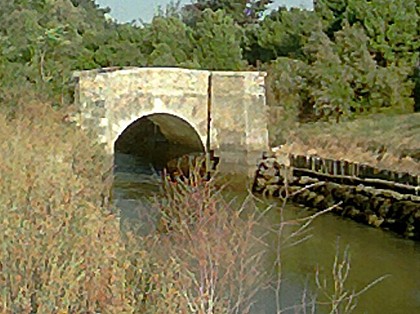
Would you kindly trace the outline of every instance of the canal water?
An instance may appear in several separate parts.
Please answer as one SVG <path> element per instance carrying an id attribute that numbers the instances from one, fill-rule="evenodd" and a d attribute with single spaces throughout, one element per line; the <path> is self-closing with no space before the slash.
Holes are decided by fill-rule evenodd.
<path id="1" fill-rule="evenodd" d="M 291 307 L 301 302 L 303 290 L 312 295 L 321 295 L 315 284 L 315 274 L 317 269 L 330 280 L 331 272 L 338 242 L 342 253 L 347 245 L 351 260 L 350 276 L 345 286 L 350 290 L 360 290 L 379 277 L 387 275 L 385 279 L 360 296 L 354 313 L 376 313 L 403 314 L 420 313 L 420 243 L 402 239 L 391 233 L 365 226 L 331 214 L 324 214 L 311 223 L 310 238 L 303 242 L 286 250 L 282 255 L 283 278 L 281 294 L 281 305 L 283 309 L 290 308 L 281 313 L 298 313 Z M 158 191 L 160 177 L 156 173 L 151 164 L 139 158 L 124 154 L 117 154 L 115 161 L 116 166 L 113 193 L 114 204 L 121 210 L 121 219 L 131 221 L 137 220 L 145 225 L 153 225 L 153 214 L 147 204 L 146 197 Z M 272 292 L 262 291 L 257 298 L 253 313 L 258 314 L 276 314 L 275 296 Z M 268 206 L 272 206 L 264 223 L 274 226 L 280 221 L 281 202 L 274 200 L 265 200 L 257 203 L 261 211 Z M 283 214 L 290 220 L 310 214 L 310 210 L 298 206 L 288 205 Z M 244 190 L 227 189 L 226 198 L 236 197 L 237 204 L 248 195 Z M 267 261 L 267 268 L 275 259 L 275 242 L 273 237 L 273 254 Z M 326 308 L 318 307 L 315 313 L 329 313 Z"/>

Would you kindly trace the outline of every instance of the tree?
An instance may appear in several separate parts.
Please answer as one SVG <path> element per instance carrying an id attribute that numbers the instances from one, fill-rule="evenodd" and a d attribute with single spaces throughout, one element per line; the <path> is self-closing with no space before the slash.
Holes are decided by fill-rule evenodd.
<path id="1" fill-rule="evenodd" d="M 286 8 L 280 8 L 276 11 L 274 11 L 262 21 L 259 27 L 254 28 L 249 31 L 250 35 L 254 34 L 254 43 L 252 49 L 247 55 L 251 62 L 256 58 L 264 62 L 277 59 L 279 57 L 289 57 L 301 60 L 304 56 L 302 49 L 307 42 L 312 32 L 317 29 L 320 29 L 320 22 L 318 17 L 311 11 L 296 9 L 287 10 Z"/>
<path id="2" fill-rule="evenodd" d="M 161 16 L 155 16 L 152 21 L 152 23 L 145 28 L 145 32 L 142 50 L 145 55 L 149 55 L 148 64 L 152 65 L 167 66 L 182 66 L 194 67 L 198 66 L 193 61 L 192 53 L 193 49 L 193 43 L 192 30 L 178 18 L 174 16 L 165 17 Z"/>
<path id="3" fill-rule="evenodd" d="M 83 65 L 95 66 L 92 60 L 87 60 L 93 56 L 84 46 L 82 35 L 88 29 L 93 32 L 100 22 L 105 23 L 105 17 L 99 18 L 104 11 L 96 11 L 94 6 L 91 12 L 86 12 L 85 8 L 76 6 L 76 1 L 65 0 L 43 1 L 18 0 L 7 2 L 3 1 L 0 5 L 0 17 L 2 21 L 0 28 L 0 36 L 4 37 L 5 48 L 3 52 L 4 63 L 2 77 L 7 77 L 16 73 L 21 73 L 20 80 L 9 80 L 16 85 L 16 90 L 20 89 L 17 85 L 29 83 L 42 94 L 52 96 L 62 105 L 69 94 L 68 82 L 71 78 L 70 72 L 79 66 L 80 60 L 83 60 Z M 10 88 L 0 90 L 2 94 L 10 93 Z M 95 15 L 95 19 L 86 19 L 85 15 Z M 90 2 L 93 6 L 93 1 L 83 1 L 87 7 Z"/>
<path id="4" fill-rule="evenodd" d="M 351 70 L 352 76 L 351 85 L 355 95 L 354 103 L 353 107 L 361 112 L 366 111 L 381 110 L 388 108 L 395 111 L 411 112 L 413 103 L 411 97 L 412 84 L 407 79 L 405 68 L 393 66 L 381 67 L 369 50 L 369 39 L 364 30 L 360 25 L 355 24 L 354 26 L 345 25 L 344 29 L 336 33 L 336 41 L 337 51 L 343 63 L 347 64 Z"/>
<path id="5" fill-rule="evenodd" d="M 219 10 L 224 10 L 226 14 L 233 18 L 234 22 L 240 24 L 238 25 L 253 24 L 258 23 L 263 13 L 267 10 L 267 6 L 274 2 L 271 0 L 197 0 L 196 2 L 185 6 L 182 11 L 183 19 L 186 24 L 190 26 L 195 26 L 203 17 L 203 13 L 207 8 L 215 12 Z"/>
<path id="6" fill-rule="evenodd" d="M 343 29 L 335 33 L 335 40 L 336 51 L 341 61 L 347 68 L 349 72 L 349 82 L 353 92 L 353 97 L 350 109 L 355 112 L 360 112 L 367 111 L 372 107 L 381 107 L 381 103 L 374 99 L 374 94 L 371 93 L 376 83 L 377 64 L 369 52 L 368 48 L 369 40 L 362 28 L 358 26 L 352 26 L 346 25 Z"/>
<path id="7" fill-rule="evenodd" d="M 317 108 L 327 108 L 325 101 L 335 103 L 334 107 L 339 108 L 343 114 L 347 115 L 355 113 L 390 110 L 394 112 L 409 112 L 413 110 L 414 80 L 413 70 L 418 59 L 420 45 L 418 29 L 419 21 L 418 7 L 413 0 L 380 0 L 376 1 L 360 0 L 320 0 L 315 3 L 315 12 L 321 18 L 323 33 L 328 36 L 329 42 L 323 36 L 305 46 L 306 54 L 311 67 L 308 85 L 313 105 Z"/>
<path id="8" fill-rule="evenodd" d="M 246 64 L 242 58 L 242 50 L 240 46 L 242 37 L 242 30 L 235 23 L 232 17 L 223 10 L 219 10 L 216 12 L 208 9 L 203 12 L 203 17 L 202 21 L 198 22 L 194 34 L 194 47 L 193 55 L 196 61 L 200 64 L 201 68 L 213 70 L 240 70 L 244 68 Z"/>
<path id="9" fill-rule="evenodd" d="M 307 75 L 309 96 L 316 115 L 322 117 L 326 117 L 335 116 L 336 120 L 339 120 L 340 115 L 344 114 L 349 115 L 351 106 L 353 105 L 354 93 L 350 83 L 352 76 L 349 66 L 343 63 L 337 53 L 336 46 L 323 31 L 315 31 L 309 39 L 308 44 L 303 48 L 311 65 Z"/>
<path id="10" fill-rule="evenodd" d="M 383 111 L 402 112 L 411 112 L 413 108 L 413 101 L 411 97 L 412 83 L 408 81 L 404 69 L 396 66 L 380 67 L 369 51 L 369 39 L 361 26 L 357 25 L 350 26 L 344 22 L 344 28 L 335 33 L 335 43 L 322 31 L 314 32 L 304 49 L 309 63 L 309 67 L 305 76 L 307 93 L 309 97 L 309 101 L 306 106 L 315 110 L 315 114 L 319 117 L 327 117 L 334 116 L 338 122 L 340 116 L 351 117 L 355 114 Z"/>
<path id="11" fill-rule="evenodd" d="M 307 101 L 306 97 L 307 85 L 306 79 L 308 76 L 308 71 L 309 67 L 305 62 L 284 57 L 280 57 L 267 66 L 267 78 L 266 82 L 267 86 L 267 103 L 272 107 L 280 107 L 281 111 L 281 119 L 287 128 L 287 122 L 292 124 L 302 119 L 305 114 L 305 105 Z M 279 130 L 277 124 L 272 132 L 278 137 L 284 131 L 284 127 Z"/>
<path id="12" fill-rule="evenodd" d="M 97 65 L 101 67 L 124 66 L 145 66 L 147 63 L 147 58 L 144 52 L 145 48 L 145 42 L 147 34 L 147 30 L 131 23 L 122 24 L 108 23 L 103 32 L 90 34 L 86 34 L 83 36 L 85 45 L 87 47 L 94 53 L 94 60 Z"/>
<path id="13" fill-rule="evenodd" d="M 346 14 L 346 19 L 350 25 L 357 24 L 361 25 L 364 29 L 369 39 L 369 46 L 370 52 L 374 55 L 378 65 L 385 67 L 392 65 L 399 67 L 407 67 L 407 74 L 412 71 L 419 57 L 420 41 L 419 27 L 420 21 L 418 1 L 408 0 L 378 0 L 374 1 L 360 0 L 349 0 L 349 2 Z"/>
<path id="14" fill-rule="evenodd" d="M 347 9 L 350 0 L 315 0 L 314 3 L 314 10 L 321 19 L 323 24 L 323 31 L 333 40 L 335 32 L 340 30 L 342 27 L 342 23 L 345 18 L 345 13 Z M 355 0 L 358 1 L 366 1 L 364 0 Z"/>

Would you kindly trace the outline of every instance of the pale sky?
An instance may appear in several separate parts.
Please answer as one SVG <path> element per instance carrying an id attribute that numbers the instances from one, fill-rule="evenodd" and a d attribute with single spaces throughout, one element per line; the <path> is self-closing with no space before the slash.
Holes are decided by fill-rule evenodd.
<path id="1" fill-rule="evenodd" d="M 111 7 L 111 17 L 121 22 L 130 22 L 133 20 L 137 20 L 141 19 L 145 22 L 150 22 L 159 5 L 164 8 L 167 4 L 171 2 L 170 0 L 95 0 L 102 7 Z M 293 6 L 297 7 L 312 8 L 313 0 L 274 0 L 272 7 L 274 8 L 281 5 L 285 5 L 289 7 Z M 185 4 L 194 2 L 190 0 L 181 0 L 181 4 Z"/>

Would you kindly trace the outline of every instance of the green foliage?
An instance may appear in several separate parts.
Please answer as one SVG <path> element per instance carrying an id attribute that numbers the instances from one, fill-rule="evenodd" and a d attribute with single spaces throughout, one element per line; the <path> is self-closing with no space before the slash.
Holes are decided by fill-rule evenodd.
<path id="1" fill-rule="evenodd" d="M 321 18 L 323 26 L 323 30 L 332 40 L 335 32 L 340 30 L 342 26 L 343 21 L 345 17 L 345 13 L 348 6 L 350 0 L 318 0 L 314 2 L 314 9 L 317 15 Z M 366 0 L 355 0 L 360 2 Z"/>
<path id="2" fill-rule="evenodd" d="M 419 25 L 420 21 L 418 1 L 408 0 L 385 0 L 371 1 L 349 0 L 349 4 L 346 14 L 346 19 L 350 25 L 354 24 L 358 24 L 362 25 L 369 40 L 369 47 L 370 51 L 374 56 L 379 66 L 386 67 L 392 65 L 402 68 L 407 67 L 407 73 L 411 72 L 414 65 L 418 60 L 420 45 Z"/>
<path id="3" fill-rule="evenodd" d="M 302 61 L 292 59 L 284 57 L 280 57 L 269 65 L 266 70 L 268 74 L 266 79 L 267 89 L 267 102 L 270 107 L 269 126 L 270 144 L 277 145 L 283 144 L 286 140 L 285 136 L 288 130 L 294 128 L 296 123 L 300 121 L 304 112 L 304 105 L 306 101 L 305 93 L 306 87 L 305 77 L 307 76 L 308 66 Z"/>
<path id="4" fill-rule="evenodd" d="M 135 26 L 129 24 L 119 25 L 110 24 L 106 26 L 104 33 L 100 34 L 94 34 L 90 37 L 86 38 L 90 41 L 85 43 L 91 48 L 93 56 L 93 64 L 97 65 L 94 67 L 131 66 L 144 66 L 147 62 L 145 55 L 142 51 L 144 34 L 142 30 Z"/>
<path id="5" fill-rule="evenodd" d="M 351 106 L 353 97 L 353 91 L 350 85 L 351 75 L 348 66 L 342 63 L 336 51 L 334 43 L 332 43 L 326 34 L 322 32 L 314 32 L 305 48 L 305 52 L 311 61 L 311 66 L 308 75 L 308 88 L 311 101 L 316 115 L 321 116 L 326 116 L 337 115 L 343 112 L 349 112 L 349 107 Z"/>
<path id="6" fill-rule="evenodd" d="M 352 0 L 345 1 L 321 0 L 316 2 L 315 11 L 322 21 L 324 31 L 330 41 L 326 38 L 313 40 L 305 45 L 306 55 L 313 69 L 308 85 L 312 100 L 308 105 L 316 109 L 323 108 L 330 110 L 337 107 L 337 112 L 350 116 L 355 113 L 383 111 L 402 112 L 413 112 L 413 83 L 410 75 L 418 58 L 419 43 L 418 36 L 418 27 L 419 13 L 414 1 L 376 1 Z"/>
<path id="7" fill-rule="evenodd" d="M 253 51 L 254 54 L 260 54 L 259 60 L 265 62 L 276 59 L 279 57 L 288 57 L 296 59 L 301 59 L 303 54 L 302 49 L 307 42 L 311 34 L 315 29 L 319 29 L 319 18 L 313 12 L 305 10 L 297 9 L 286 10 L 285 8 L 281 8 L 273 12 L 266 18 L 262 22 L 260 27 L 249 30 L 254 33 L 256 46 Z M 265 51 L 266 55 L 261 55 L 261 51 Z"/>
<path id="8" fill-rule="evenodd" d="M 359 114 L 379 111 L 412 112 L 415 97 L 418 106 L 418 74 L 415 70 L 418 62 L 420 45 L 418 29 L 419 21 L 419 6 L 415 0 L 380 0 L 376 1 L 358 0 L 318 0 L 313 11 L 280 8 L 262 17 L 271 1 L 256 1 L 198 0 L 181 8 L 180 2 L 173 3 L 159 13 L 150 23 L 139 26 L 133 23 L 117 24 L 107 18 L 108 9 L 102 9 L 92 0 L 20 1 L 15 0 L 0 3 L 0 99 L 12 109 L 16 104 L 16 97 L 27 89 L 62 106 L 72 102 L 71 71 L 116 66 L 176 66 L 201 69 L 240 70 L 263 63 L 262 68 L 270 67 L 269 64 L 281 57 L 302 61 L 307 65 L 306 70 L 297 76 L 303 78 L 298 90 L 300 100 L 296 106 L 302 109 L 301 117 L 309 113 L 314 117 L 353 117 Z M 278 94 L 284 98 L 285 91 L 277 84 Z M 273 72 L 274 66 L 269 74 L 276 78 L 284 74 Z"/>
<path id="9" fill-rule="evenodd" d="M 0 17 L 2 21 L 0 28 L 0 32 L 2 40 L 2 57 L 4 61 L 1 76 L 5 76 L 6 80 L 16 85 L 25 86 L 28 82 L 39 92 L 50 96 L 60 103 L 69 102 L 69 93 L 68 86 L 71 70 L 90 63 L 85 61 L 89 53 L 83 46 L 83 39 L 81 34 L 92 26 L 93 21 L 99 23 L 99 16 L 102 11 L 96 11 L 96 7 L 91 7 L 89 11 L 84 12 L 74 6 L 74 3 L 68 0 L 42 1 L 38 2 L 28 1 L 14 1 L 1 4 Z M 9 80 L 10 70 L 20 73 L 18 80 Z M 1 98 L 6 98 L 9 91 L 5 85 L 0 90 Z M 93 18 L 87 21 L 88 16 Z"/>
<path id="10" fill-rule="evenodd" d="M 156 16 L 144 32 L 145 32 L 143 47 L 145 54 L 149 55 L 148 64 L 158 66 L 176 66 L 197 67 L 192 58 L 193 45 L 192 30 L 180 20 L 173 16 L 168 17 Z"/>
<path id="11" fill-rule="evenodd" d="M 199 63 L 202 68 L 213 70 L 239 70 L 244 68 L 245 64 L 242 58 L 242 50 L 240 46 L 242 34 L 241 30 L 234 22 L 233 18 L 228 15 L 222 10 L 215 12 L 208 9 L 203 12 L 203 17 L 202 21 L 198 22 L 194 34 L 194 49 L 193 53 L 195 60 Z"/>
<path id="12" fill-rule="evenodd" d="M 219 10 L 223 10 L 233 19 L 236 24 L 242 25 L 259 23 L 258 22 L 263 13 L 267 10 L 267 6 L 273 2 L 272 0 L 206 0 L 198 0 L 193 3 L 185 6 L 182 10 L 181 14 L 184 22 L 188 25 L 195 27 L 197 23 L 203 19 L 204 11 L 209 10 L 215 12 Z"/>
<path id="13" fill-rule="evenodd" d="M 316 111 L 321 112 L 323 116 L 335 115 L 337 121 L 340 115 L 351 116 L 355 113 L 383 111 L 381 110 L 390 108 L 395 112 L 412 112 L 413 101 L 411 97 L 412 84 L 407 81 L 403 71 L 399 68 L 391 66 L 386 68 L 380 67 L 369 52 L 369 39 L 361 28 L 356 25 L 350 27 L 348 25 L 335 34 L 335 44 L 323 33 L 315 34 L 304 49 L 311 66 L 308 78 L 309 93 Z"/>

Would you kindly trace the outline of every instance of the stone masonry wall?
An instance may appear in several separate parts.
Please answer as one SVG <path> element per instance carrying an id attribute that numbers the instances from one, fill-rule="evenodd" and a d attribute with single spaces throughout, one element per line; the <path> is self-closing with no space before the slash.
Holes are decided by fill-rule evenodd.
<path id="1" fill-rule="evenodd" d="M 208 71 L 195 71 L 183 69 L 167 68 L 119 68 L 115 69 L 104 69 L 79 72 L 75 75 L 79 81 L 77 85 L 78 103 L 80 107 L 80 120 L 83 127 L 96 131 L 100 142 L 105 143 L 108 152 L 113 154 L 113 145 L 124 130 L 139 118 L 153 114 L 168 114 L 182 119 L 191 125 L 198 134 L 204 144 L 206 140 L 207 126 L 207 111 L 206 107 Z M 173 134 L 178 130 L 173 128 Z"/>
<path id="2" fill-rule="evenodd" d="M 263 72 L 223 72 L 217 71 L 212 73 L 211 135 L 212 141 L 212 148 L 221 158 L 221 162 L 220 167 L 222 172 L 246 173 L 252 178 L 255 168 L 255 164 L 262 152 L 269 148 L 268 143 L 267 108 L 266 103 L 265 78 L 266 74 Z"/>
<path id="3" fill-rule="evenodd" d="M 332 211 L 337 214 L 365 224 L 393 231 L 402 236 L 420 241 L 420 176 L 389 171 L 385 169 L 379 169 L 365 165 L 346 161 L 323 159 L 316 156 L 305 156 L 265 154 L 259 163 L 253 187 L 255 193 L 281 198 L 287 195 L 291 201 L 319 210 L 323 210 L 338 204 Z"/>
<path id="4" fill-rule="evenodd" d="M 127 68 L 112 68 L 77 72 L 74 76 L 76 83 L 76 101 L 80 108 L 80 113 L 77 120 L 82 127 L 97 133 L 98 140 L 104 144 L 108 153 L 113 154 L 114 144 L 118 138 L 129 126 L 142 117 L 148 117 L 159 126 L 165 137 L 174 142 L 185 142 L 185 138 L 192 138 L 194 134 L 188 135 L 189 129 L 176 124 L 176 119 L 159 118 L 155 115 L 164 115 L 178 118 L 190 125 L 192 132 L 197 132 L 203 147 L 207 148 L 208 128 L 209 77 L 211 76 L 211 94 L 210 148 L 220 159 L 220 171 L 227 173 L 246 173 L 252 176 L 255 163 L 261 152 L 268 149 L 268 135 L 265 92 L 265 72 L 240 72 L 195 70 L 176 68 L 143 68 L 129 67 Z"/>

